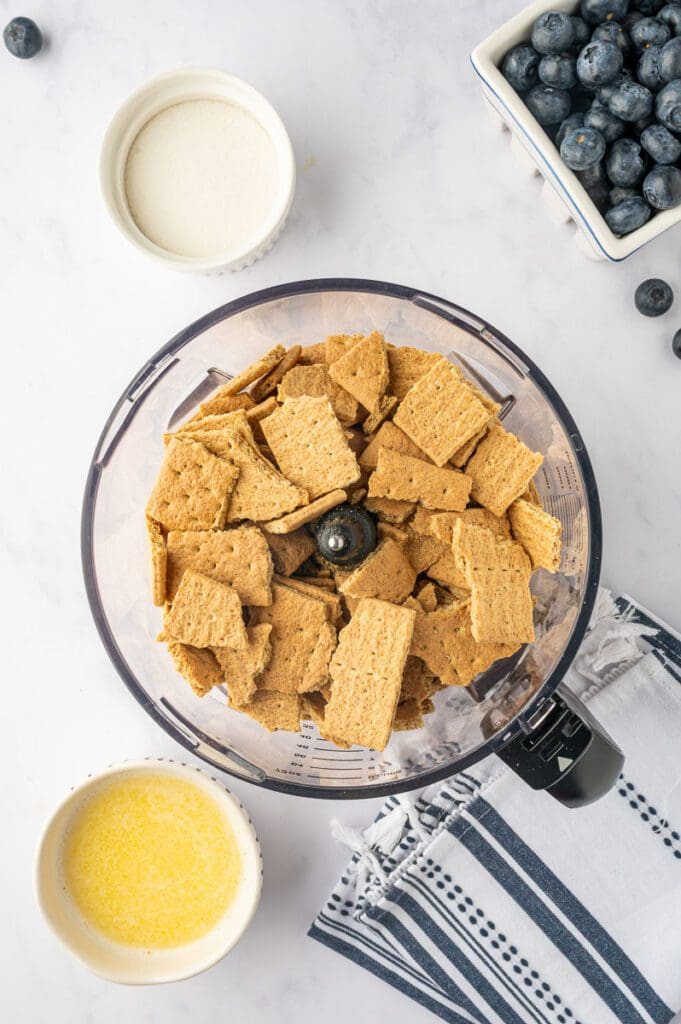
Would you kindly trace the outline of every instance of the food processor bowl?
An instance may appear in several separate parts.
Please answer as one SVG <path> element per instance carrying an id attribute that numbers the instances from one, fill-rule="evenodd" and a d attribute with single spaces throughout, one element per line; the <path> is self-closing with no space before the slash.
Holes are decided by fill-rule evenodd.
<path id="1" fill-rule="evenodd" d="M 87 592 L 100 637 L 127 687 L 152 718 L 187 749 L 210 764 L 240 778 L 281 792 L 316 797 L 345 798 L 381 796 L 420 787 L 454 773 L 497 751 L 536 788 L 547 788 L 569 804 L 585 803 L 610 785 L 622 762 L 619 752 L 610 756 L 597 727 L 590 729 L 558 687 L 585 634 L 597 591 L 601 551 L 601 516 L 592 468 L 580 433 L 556 391 L 527 356 L 492 326 L 450 302 L 411 288 L 373 281 L 334 279 L 293 283 L 256 292 L 218 308 L 178 334 L 143 366 L 114 408 L 96 448 L 86 486 L 82 524 L 82 556 Z M 435 710 L 421 730 L 396 733 L 383 753 L 359 747 L 344 751 L 321 739 L 313 722 L 302 722 L 302 733 L 267 732 L 248 717 L 228 709 L 222 687 L 199 699 L 174 668 L 165 645 L 156 642 L 163 615 L 151 602 L 144 510 L 163 456 L 163 433 L 175 427 L 227 379 L 241 370 L 276 343 L 312 345 L 333 333 L 367 333 L 380 330 L 392 345 L 409 345 L 446 355 L 501 406 L 502 423 L 534 450 L 544 453 L 544 462 L 535 479 L 545 509 L 563 523 L 563 547 L 560 571 L 553 575 L 542 569 L 532 575 L 537 641 L 479 676 L 469 688 L 450 687 L 435 695 Z M 586 753 L 596 756 L 602 780 L 584 781 L 576 771 L 567 786 L 565 766 L 582 761 L 582 775 L 593 776 Z"/>

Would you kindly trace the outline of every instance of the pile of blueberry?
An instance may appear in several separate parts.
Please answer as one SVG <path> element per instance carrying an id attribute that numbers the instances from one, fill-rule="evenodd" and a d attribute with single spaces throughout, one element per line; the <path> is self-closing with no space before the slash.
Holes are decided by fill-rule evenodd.
<path id="1" fill-rule="evenodd" d="M 534 24 L 530 40 L 511 49 L 502 62 L 502 73 L 555 143 L 565 163 L 574 170 L 615 235 L 622 236 L 642 227 L 655 211 L 671 209 L 681 203 L 681 0 L 581 0 L 578 16 L 552 10 L 541 15 Z"/>

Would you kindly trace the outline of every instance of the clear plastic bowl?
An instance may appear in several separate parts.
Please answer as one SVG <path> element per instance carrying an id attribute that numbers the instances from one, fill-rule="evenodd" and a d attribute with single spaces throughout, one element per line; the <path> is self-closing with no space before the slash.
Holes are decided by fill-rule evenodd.
<path id="1" fill-rule="evenodd" d="M 294 283 L 258 292 L 222 306 L 177 335 L 142 368 L 114 408 L 95 451 L 86 486 L 82 525 L 83 568 L 90 605 L 102 640 L 123 681 L 146 711 L 176 740 L 206 762 L 236 776 L 283 792 L 318 797 L 351 798 L 385 795 L 422 786 L 461 770 L 501 747 L 522 730 L 556 688 L 575 655 L 588 623 L 598 584 L 601 549 L 601 518 L 595 480 L 583 442 L 565 405 L 545 377 L 519 349 L 489 324 L 445 300 L 405 287 L 372 281 L 336 279 Z M 546 508 L 564 524 L 561 572 L 552 575 L 542 570 L 534 574 L 536 642 L 477 678 L 469 688 L 448 688 L 435 696 L 436 709 L 419 731 L 395 734 L 384 753 L 357 747 L 343 751 L 321 739 L 313 723 L 304 722 L 301 734 L 268 733 L 250 719 L 228 709 L 220 689 L 199 700 L 174 669 L 165 646 L 156 642 L 162 612 L 151 604 L 144 509 L 163 455 L 162 433 L 177 424 L 228 377 L 237 373 L 273 344 L 316 343 L 332 333 L 366 333 L 380 329 L 391 343 L 441 352 L 462 367 L 490 395 L 501 402 L 503 423 L 546 457 L 535 481 Z"/>

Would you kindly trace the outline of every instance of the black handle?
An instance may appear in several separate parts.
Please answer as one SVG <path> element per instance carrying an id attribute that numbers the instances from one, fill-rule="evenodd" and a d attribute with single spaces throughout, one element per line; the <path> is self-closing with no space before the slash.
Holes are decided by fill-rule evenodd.
<path id="1" fill-rule="evenodd" d="M 562 683 L 555 692 L 528 720 L 530 731 L 519 735 L 496 753 L 506 763 L 534 790 L 545 790 L 567 807 L 583 807 L 597 800 L 608 792 L 617 780 L 624 763 L 623 754 L 588 710 Z"/>

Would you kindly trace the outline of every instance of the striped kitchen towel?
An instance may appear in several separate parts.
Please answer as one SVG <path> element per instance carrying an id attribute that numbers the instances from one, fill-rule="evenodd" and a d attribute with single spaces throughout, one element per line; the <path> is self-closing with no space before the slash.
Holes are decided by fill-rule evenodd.
<path id="1" fill-rule="evenodd" d="M 681 1007 L 681 643 L 679 637 L 628 598 L 601 591 L 589 632 L 566 682 L 582 697 L 627 756 L 618 785 L 601 801 L 580 810 L 566 810 L 545 793 L 531 792 L 501 761 L 491 758 L 410 800 L 390 797 L 378 818 L 363 834 L 336 827 L 336 832 L 357 852 L 310 930 L 311 936 L 376 974 L 445 1021 L 467 1024 L 668 1024 Z"/>

